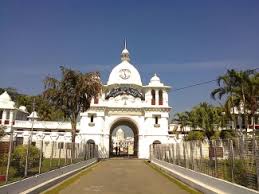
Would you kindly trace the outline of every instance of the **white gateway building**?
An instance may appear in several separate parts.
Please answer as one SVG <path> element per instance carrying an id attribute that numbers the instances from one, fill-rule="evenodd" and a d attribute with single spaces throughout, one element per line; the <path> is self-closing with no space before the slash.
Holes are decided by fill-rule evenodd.
<path id="1" fill-rule="evenodd" d="M 78 133 L 76 141 L 81 141 L 94 143 L 98 145 L 100 158 L 106 158 L 111 156 L 113 150 L 112 137 L 113 130 L 120 126 L 127 126 L 133 131 L 134 137 L 134 155 L 139 158 L 149 158 L 149 153 L 150 145 L 154 143 L 167 143 L 171 142 L 168 132 L 169 128 L 169 115 L 171 108 L 168 102 L 168 94 L 170 87 L 164 85 L 156 74 L 152 77 L 148 85 L 143 85 L 139 72 L 130 62 L 130 55 L 125 45 L 125 47 L 121 54 L 121 63 L 115 66 L 111 72 L 107 84 L 103 86 L 102 92 L 99 97 L 92 100 L 90 109 L 86 112 L 81 113 L 81 117 L 78 124 L 77 129 Z M 34 126 L 34 130 L 32 139 L 36 141 L 40 137 L 44 136 L 44 141 L 58 141 L 67 142 L 71 141 L 70 133 L 71 127 L 68 123 L 40 121 L 35 121 Z M 12 109 L 0 108 L 2 113 L 1 124 L 5 123 L 9 126 L 14 121 L 13 127 L 17 137 L 24 137 L 24 144 L 26 144 L 31 125 L 31 121 L 23 120 L 14 117 L 14 108 L 12 105 Z M 12 100 L 7 97 L 5 92 L 4 96 L 5 100 Z M 27 112 L 23 109 L 17 109 L 18 112 Z M 60 133 L 64 134 L 59 139 Z M 8 119 L 14 119 L 7 122 Z M 11 114 L 10 117 L 5 115 Z"/>

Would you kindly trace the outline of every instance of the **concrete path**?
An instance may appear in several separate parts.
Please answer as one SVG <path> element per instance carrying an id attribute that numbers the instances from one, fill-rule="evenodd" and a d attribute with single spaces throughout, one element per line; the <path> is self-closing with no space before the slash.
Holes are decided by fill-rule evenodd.
<path id="1" fill-rule="evenodd" d="M 172 194 L 170 193 L 179 194 L 184 194 L 189 193 L 178 186 L 162 175 L 147 165 L 141 160 L 112 159 L 110 160 L 104 161 L 97 165 L 94 170 L 81 177 L 73 183 L 58 193 L 65 194 L 106 194 Z"/>

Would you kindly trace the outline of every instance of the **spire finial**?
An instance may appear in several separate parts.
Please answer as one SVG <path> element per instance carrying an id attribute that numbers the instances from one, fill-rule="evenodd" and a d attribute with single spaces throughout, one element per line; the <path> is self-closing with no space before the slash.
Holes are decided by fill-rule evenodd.
<path id="1" fill-rule="evenodd" d="M 124 49 L 127 49 L 127 41 L 125 37 L 124 42 Z"/>
<path id="2" fill-rule="evenodd" d="M 127 41 L 125 37 L 124 42 L 124 48 L 121 54 L 121 60 L 124 61 L 130 61 L 129 51 L 127 49 Z"/>

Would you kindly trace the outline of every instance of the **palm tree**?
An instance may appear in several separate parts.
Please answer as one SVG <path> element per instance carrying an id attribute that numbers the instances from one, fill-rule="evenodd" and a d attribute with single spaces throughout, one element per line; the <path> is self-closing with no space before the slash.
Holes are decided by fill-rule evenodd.
<path id="1" fill-rule="evenodd" d="M 236 103 L 234 103 L 236 96 L 236 95 L 235 91 L 240 82 L 238 75 L 237 77 L 237 72 L 233 69 L 229 70 L 227 70 L 227 73 L 223 75 L 218 77 L 217 81 L 218 85 L 218 88 L 214 89 L 211 93 L 211 96 L 215 101 L 217 97 L 220 101 L 225 95 L 228 104 L 225 105 L 225 107 L 229 107 L 230 109 L 226 112 L 230 112 L 232 114 L 229 114 L 230 118 L 232 122 L 232 129 L 235 129 L 236 132 L 236 122 L 234 104 Z"/>
<path id="2" fill-rule="evenodd" d="M 184 133 L 184 137 L 185 135 L 185 128 L 188 124 L 189 122 L 187 110 L 186 112 L 176 113 L 177 120 L 178 120 L 180 124 L 181 132 Z"/>
<path id="3" fill-rule="evenodd" d="M 246 105 L 249 111 L 252 120 L 253 132 L 254 136 L 255 134 L 255 115 L 258 110 L 259 96 L 259 73 L 254 72 L 254 74 L 248 78 L 247 83 L 245 90 L 245 95 L 244 95 L 246 99 Z"/>
<path id="4" fill-rule="evenodd" d="M 188 126 L 192 128 L 192 129 L 196 129 L 198 128 L 202 130 L 204 134 L 211 143 L 212 139 L 216 137 L 216 133 L 218 129 L 224 125 L 223 121 L 222 120 L 223 115 L 222 114 L 222 109 L 218 107 L 215 107 L 205 102 L 203 102 L 197 106 L 193 107 L 191 111 L 189 112 L 185 111 L 187 112 L 177 113 L 176 115 L 180 124 L 180 127 L 183 132 L 185 132 L 185 127 Z"/>
<path id="5" fill-rule="evenodd" d="M 226 74 L 218 77 L 218 83 L 219 87 L 212 91 L 211 96 L 214 99 L 219 98 L 220 100 L 223 96 L 227 96 L 226 101 L 224 106 L 226 114 L 233 122 L 235 128 L 236 124 L 236 121 L 234 108 L 236 107 L 239 111 L 240 117 L 243 112 L 245 122 L 246 130 L 248 127 L 248 113 L 253 119 L 255 113 L 257 109 L 257 103 L 256 96 L 258 96 L 258 74 L 255 70 L 237 71 L 233 70 L 228 70 Z"/>
<path id="6" fill-rule="evenodd" d="M 212 139 L 214 136 L 215 138 L 216 132 L 220 126 L 221 120 L 221 112 L 219 108 L 217 107 L 215 107 L 205 102 L 204 102 L 197 106 L 195 108 L 196 114 L 198 115 L 197 122 L 197 126 L 203 130 L 205 134 L 205 135 L 209 141 L 210 143 Z"/>
<path id="7" fill-rule="evenodd" d="M 91 99 L 99 94 L 101 90 L 102 85 L 100 79 L 99 72 L 87 73 L 82 73 L 78 71 L 71 70 L 62 66 L 60 67 L 62 74 L 61 80 L 57 80 L 56 78 L 50 77 L 46 77 L 44 83 L 45 87 L 45 91 L 43 92 L 43 96 L 49 103 L 58 108 L 63 112 L 66 117 L 68 117 L 71 123 L 72 131 L 71 130 L 72 136 L 72 157 L 74 157 L 74 146 L 76 135 L 77 120 L 81 111 L 85 111 L 90 108 Z"/>

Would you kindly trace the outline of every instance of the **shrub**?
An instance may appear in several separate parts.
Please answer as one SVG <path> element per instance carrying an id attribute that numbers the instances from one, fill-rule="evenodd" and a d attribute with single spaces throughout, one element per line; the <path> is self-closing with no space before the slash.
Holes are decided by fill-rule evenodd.
<path id="1" fill-rule="evenodd" d="M 185 138 L 186 141 L 198 140 L 202 140 L 202 142 L 205 138 L 204 132 L 202 131 L 195 131 L 193 130 L 192 132 L 191 130 Z"/>
<path id="2" fill-rule="evenodd" d="M 5 168 L 6 170 L 7 162 L 7 156 L 8 158 L 7 154 L 3 154 L 0 158 L 0 175 L 5 175 L 6 171 Z"/>
<path id="3" fill-rule="evenodd" d="M 11 177 L 15 177 L 17 173 L 17 170 L 13 167 L 10 166 L 9 169 L 9 175 L 7 176 Z M 6 166 L 1 166 L 0 169 L 0 175 L 6 175 Z"/>
<path id="4" fill-rule="evenodd" d="M 27 145 L 20 145 L 15 148 L 12 157 L 12 161 L 11 165 L 15 168 L 16 168 L 19 175 L 22 175 L 24 173 L 26 160 L 26 155 Z M 28 167 L 28 168 L 32 168 L 38 166 L 39 164 L 39 160 L 40 152 L 38 148 L 34 146 L 30 146 L 29 149 Z"/>
<path id="5" fill-rule="evenodd" d="M 231 138 L 235 137 L 235 132 L 232 130 L 222 130 L 220 133 L 220 138 L 223 139 L 233 139 Z"/>

